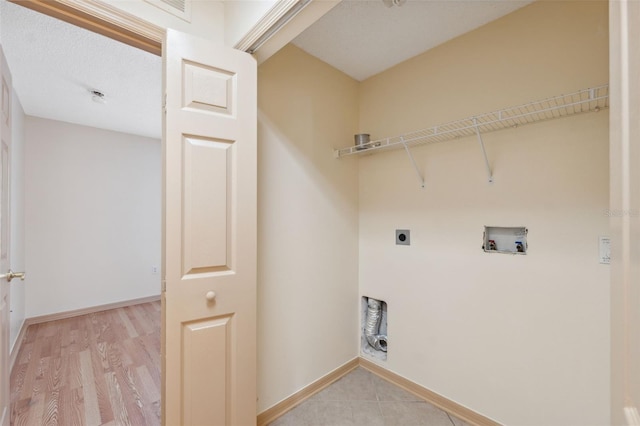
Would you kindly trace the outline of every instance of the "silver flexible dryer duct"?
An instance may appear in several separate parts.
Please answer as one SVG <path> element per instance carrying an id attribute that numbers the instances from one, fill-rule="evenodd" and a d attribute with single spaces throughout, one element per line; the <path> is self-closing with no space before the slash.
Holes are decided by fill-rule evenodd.
<path id="1" fill-rule="evenodd" d="M 367 305 L 367 312 L 364 331 L 367 342 L 376 350 L 387 351 L 387 336 L 379 334 L 379 330 L 382 317 L 382 302 L 372 298 L 368 298 Z"/>

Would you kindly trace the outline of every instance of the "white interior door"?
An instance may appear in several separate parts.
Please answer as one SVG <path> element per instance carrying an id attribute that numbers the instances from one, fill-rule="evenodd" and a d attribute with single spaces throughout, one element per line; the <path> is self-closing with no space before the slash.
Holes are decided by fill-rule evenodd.
<path id="1" fill-rule="evenodd" d="M 9 408 L 10 402 L 9 383 L 10 379 L 9 364 L 9 341 L 10 327 L 9 323 L 10 295 L 10 284 L 4 273 L 10 269 L 9 214 L 10 210 L 9 201 L 9 173 L 11 137 L 11 99 L 12 93 L 11 76 L 4 53 L 0 47 L 0 84 L 1 88 L 0 139 L 0 258 L 0 295 L 0 426 L 9 425 L 10 417 L 10 412 Z"/>
<path id="2" fill-rule="evenodd" d="M 250 55 L 218 44 L 168 29 L 164 45 L 166 99 L 163 144 L 164 177 L 163 310 L 163 425 L 253 425 L 256 421 L 256 134 L 257 119 L 256 63 Z"/>

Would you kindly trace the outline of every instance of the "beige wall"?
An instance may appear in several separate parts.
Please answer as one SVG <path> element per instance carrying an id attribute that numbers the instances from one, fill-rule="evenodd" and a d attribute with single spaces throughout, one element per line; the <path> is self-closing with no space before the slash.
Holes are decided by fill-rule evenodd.
<path id="1" fill-rule="evenodd" d="M 481 152 L 474 137 L 413 150 L 418 166 L 425 175 L 426 188 L 422 190 L 403 150 L 360 158 L 360 206 L 360 293 L 387 301 L 389 346 L 387 368 L 453 400 L 507 425 L 601 425 L 609 423 L 609 266 L 598 264 L 598 235 L 608 235 L 608 112 L 551 121 L 486 135 L 484 139 L 496 182 L 488 185 Z M 538 2 L 363 82 L 360 88 L 360 131 L 371 133 L 373 138 L 389 136 L 608 82 L 608 25 L 607 2 Z M 483 225 L 528 227 L 530 252 L 525 256 L 486 254 L 481 250 Z M 393 245 L 395 228 L 411 228 L 411 247 Z"/>
<path id="2" fill-rule="evenodd" d="M 335 161 L 332 148 L 342 141 L 352 139 L 357 127 L 357 82 L 292 46 L 288 46 L 259 67 L 258 188 L 258 378 L 259 412 L 263 411 L 356 356 L 358 337 L 357 289 L 358 223 L 357 190 L 358 178 L 356 161 Z"/>
<path id="3" fill-rule="evenodd" d="M 158 140 L 45 119 L 26 116 L 25 173 L 25 243 L 28 274 L 26 285 L 26 316 L 30 317 L 101 305 L 160 294 L 160 274 L 152 274 L 152 266 L 160 266 L 161 172 L 160 144 Z"/>

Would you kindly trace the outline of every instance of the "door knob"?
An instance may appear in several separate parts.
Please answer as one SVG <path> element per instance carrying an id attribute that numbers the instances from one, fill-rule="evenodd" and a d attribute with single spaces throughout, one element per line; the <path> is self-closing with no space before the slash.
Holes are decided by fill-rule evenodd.
<path id="1" fill-rule="evenodd" d="M 6 279 L 9 283 L 14 278 L 19 278 L 24 281 L 25 276 L 25 272 L 13 272 L 10 268 L 7 274 L 0 274 L 0 279 Z"/>
<path id="2" fill-rule="evenodd" d="M 206 293 L 206 298 L 208 302 L 214 301 L 215 297 L 216 297 L 216 293 L 214 291 L 210 291 Z"/>

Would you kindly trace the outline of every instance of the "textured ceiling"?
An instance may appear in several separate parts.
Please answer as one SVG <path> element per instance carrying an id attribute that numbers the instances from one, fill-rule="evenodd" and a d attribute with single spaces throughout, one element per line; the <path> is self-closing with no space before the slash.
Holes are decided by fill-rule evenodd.
<path id="1" fill-rule="evenodd" d="M 1 40 L 12 75 L 14 88 L 25 111 L 29 115 L 156 138 L 161 138 L 161 90 L 162 62 L 160 57 L 154 55 L 11 3 L 0 0 Z M 105 93 L 106 104 L 93 102 L 90 92 L 93 88 Z"/>
<path id="2" fill-rule="evenodd" d="M 293 43 L 305 51 L 360 81 L 385 70 L 403 61 L 494 20 L 530 3 L 532 1 L 508 0 L 409 0 L 400 7 L 394 6 L 388 9 L 381 0 L 344 0 L 295 39 Z"/>
<path id="3" fill-rule="evenodd" d="M 161 138 L 161 58 L 14 4 L 0 0 L 1 39 L 13 77 L 13 84 L 25 111 L 29 115 L 157 138 Z M 363 80 L 405 60 L 526 5 L 531 1 L 507 0 L 408 0 L 403 6 L 388 8 L 379 0 L 345 0 L 294 40 L 294 44 L 358 80 Z M 106 104 L 94 103 L 89 92 L 95 89 L 105 93 Z"/>

